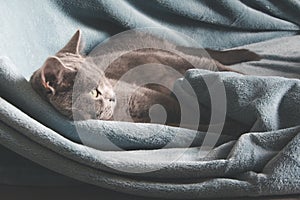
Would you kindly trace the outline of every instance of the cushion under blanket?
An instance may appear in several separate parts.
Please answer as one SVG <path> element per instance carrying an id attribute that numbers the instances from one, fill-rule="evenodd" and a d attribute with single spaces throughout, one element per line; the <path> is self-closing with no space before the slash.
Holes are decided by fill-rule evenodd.
<path id="1" fill-rule="evenodd" d="M 300 183 L 300 92 L 299 67 L 300 53 L 299 36 L 290 36 L 299 33 L 299 10 L 300 4 L 296 1 L 275 2 L 239 1 L 189 1 L 185 4 L 175 1 L 91 1 L 33 1 L 7 1 L 1 5 L 0 22 L 1 26 L 0 39 L 2 46 L 0 50 L 0 105 L 0 144 L 41 165 L 69 177 L 105 188 L 137 195 L 166 198 L 195 199 L 201 197 L 230 197 L 293 194 L 299 193 Z M 89 120 L 75 123 L 65 119 L 35 93 L 27 81 L 32 72 L 40 66 L 45 58 L 61 48 L 76 29 L 81 28 L 86 38 L 87 52 L 100 41 L 123 30 L 147 26 L 159 26 L 183 32 L 199 42 L 196 46 L 225 49 L 257 42 L 246 47 L 262 55 L 262 61 L 249 62 L 231 67 L 250 75 L 246 76 L 230 72 L 212 72 L 196 69 L 188 71 L 183 79 L 178 79 L 173 88 L 184 96 L 188 96 L 187 83 L 191 84 L 198 98 L 198 104 L 204 108 L 210 108 L 211 96 L 206 87 L 207 80 L 212 83 L 213 88 L 224 85 L 226 109 L 225 122 L 232 120 L 243 126 L 228 125 L 224 127 L 225 135 L 192 131 L 192 130 L 152 124 L 140 124 Z M 37 184 L 44 182 L 70 184 L 70 180 L 53 176 L 49 173 L 37 170 L 37 174 L 19 177 L 22 183 Z M 0 183 L 19 184 L 6 176 L 17 168 L 7 167 L 3 161 L 0 173 Z M 217 145 L 210 149 L 210 142 Z M 34 170 L 36 166 L 25 165 Z"/>

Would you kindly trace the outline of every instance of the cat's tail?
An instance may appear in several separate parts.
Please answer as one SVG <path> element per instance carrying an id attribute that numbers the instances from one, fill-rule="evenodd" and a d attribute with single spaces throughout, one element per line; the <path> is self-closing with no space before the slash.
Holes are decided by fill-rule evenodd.
<path id="1" fill-rule="evenodd" d="M 261 56 L 247 49 L 238 49 L 221 51 L 209 49 L 205 49 L 189 47 L 178 46 L 177 45 L 176 50 L 180 51 L 188 55 L 197 56 L 202 57 L 208 54 L 212 59 L 216 60 L 222 64 L 225 65 L 230 65 L 251 61 L 257 61 L 261 60 Z"/>

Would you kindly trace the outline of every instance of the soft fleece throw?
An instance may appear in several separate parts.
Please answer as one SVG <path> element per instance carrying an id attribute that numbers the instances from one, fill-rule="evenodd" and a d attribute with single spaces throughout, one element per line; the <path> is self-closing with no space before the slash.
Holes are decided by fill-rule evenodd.
<path id="1" fill-rule="evenodd" d="M 197 199 L 207 197 L 232 197 L 291 194 L 300 193 L 300 83 L 299 79 L 300 43 L 299 37 L 300 1 L 186 1 L 183 5 L 182 1 L 93 1 L 11 1 L 1 3 L 0 34 L 0 81 L 1 106 L 0 113 L 0 143 L 5 147 L 41 165 L 66 176 L 101 187 L 136 195 L 175 199 Z M 47 56 L 52 55 L 65 44 L 78 27 L 83 30 L 87 45 L 86 52 L 106 38 L 124 30 L 149 26 L 163 27 L 186 34 L 198 42 L 197 46 L 219 49 L 246 47 L 262 55 L 262 60 L 231 66 L 251 75 L 245 76 L 234 73 L 220 73 L 194 69 L 185 74 L 184 78 L 177 81 L 174 88 L 184 95 L 188 93 L 185 84 L 189 81 L 197 95 L 199 106 L 210 107 L 210 100 L 204 80 L 212 80 L 215 85 L 223 85 L 226 92 L 226 121 L 233 120 L 242 126 L 225 126 L 224 131 L 227 135 L 221 136 L 212 150 L 200 146 L 207 143 L 206 133 L 151 124 L 135 124 L 120 122 L 110 122 L 90 120 L 76 123 L 68 121 L 60 115 L 34 92 L 27 81 L 33 71 L 40 67 Z M 20 161 L 12 160 L 9 151 L 2 149 L 0 168 L 0 182 L 7 184 L 73 184 L 72 180 L 52 174 L 35 165 Z M 103 139 L 107 139 L 126 151 L 115 149 Z M 85 134 L 84 141 L 78 133 L 78 129 Z M 11 161 L 15 166 L 8 165 L 6 161 Z M 190 148 L 185 148 L 187 144 L 191 144 Z"/>

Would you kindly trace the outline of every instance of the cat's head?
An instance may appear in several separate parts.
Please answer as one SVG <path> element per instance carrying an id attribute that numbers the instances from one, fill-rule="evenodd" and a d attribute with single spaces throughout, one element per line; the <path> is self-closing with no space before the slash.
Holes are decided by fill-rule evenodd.
<path id="1" fill-rule="evenodd" d="M 73 110 L 77 117 L 77 119 L 104 119 L 106 120 L 111 118 L 116 104 L 115 99 L 115 94 L 112 86 L 102 71 L 84 56 L 80 53 L 81 43 L 81 33 L 79 29 L 68 43 L 54 56 L 49 57 L 42 66 L 42 67 L 35 71 L 30 80 L 32 86 L 39 94 L 56 108 L 61 113 L 71 119 L 73 119 Z"/>

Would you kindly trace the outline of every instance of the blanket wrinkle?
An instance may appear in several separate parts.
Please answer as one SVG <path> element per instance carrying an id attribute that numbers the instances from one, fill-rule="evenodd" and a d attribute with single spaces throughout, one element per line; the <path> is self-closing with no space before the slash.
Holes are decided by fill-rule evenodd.
<path id="1" fill-rule="evenodd" d="M 252 167 L 255 166 L 255 162 L 253 161 L 257 161 L 259 164 L 263 163 L 262 160 L 266 160 L 267 161 L 269 159 L 263 159 L 264 156 L 262 156 L 263 151 L 259 150 L 262 148 L 254 148 L 259 145 L 257 145 L 257 141 L 255 141 L 253 148 L 249 148 L 249 145 L 248 140 L 253 141 L 250 136 L 250 138 L 247 136 L 251 134 L 244 134 L 239 138 L 238 142 L 233 148 L 233 152 L 236 152 L 237 158 L 233 159 L 229 159 L 226 163 L 227 163 L 227 168 L 231 169 L 226 171 L 226 170 L 223 172 L 221 165 L 220 159 L 219 162 L 215 161 L 208 161 L 204 162 L 196 163 L 193 165 L 191 165 L 192 169 L 189 167 L 188 162 L 178 163 L 174 165 L 174 169 L 172 170 L 171 171 L 175 170 L 174 172 L 178 170 L 178 166 L 182 166 L 184 171 L 185 171 L 184 176 L 190 176 L 195 177 L 195 175 L 197 176 L 194 171 L 192 166 L 196 167 L 195 170 L 197 169 L 200 177 L 203 176 L 202 172 L 205 172 L 205 176 L 209 175 L 210 173 L 214 177 L 219 174 L 221 176 L 229 176 L 229 177 L 237 173 L 242 174 L 243 172 L 247 172 L 247 170 L 253 170 L 249 164 L 252 164 Z M 121 153 L 120 155 L 121 157 L 117 158 L 118 152 L 115 152 L 113 157 L 111 158 L 115 158 L 117 159 L 112 162 L 120 162 L 121 166 L 124 165 L 124 158 L 122 162 L 122 155 Z M 22 118 L 22 115 L 20 113 L 16 115 L 12 115 L 12 119 L 16 119 L 18 123 L 16 123 L 18 124 L 23 121 L 18 120 L 18 116 Z M 165 176 L 167 171 L 169 174 L 170 172 L 170 168 L 163 173 L 159 174 L 160 179 L 164 173 Z M 134 167 L 132 168 L 136 169 L 136 165 L 140 166 L 144 166 L 139 163 L 133 164 L 135 163 L 132 163 Z M 66 144 L 67 140 L 65 140 L 64 144 L 57 144 L 59 148 L 59 146 L 64 145 L 66 148 Z M 212 166 L 217 166 L 215 165 L 218 164 L 221 168 L 217 168 Z M 257 155 L 260 159 L 255 158 L 254 154 L 258 154 Z M 188 169 L 192 171 L 190 175 L 187 171 Z M 107 159 L 111 157 L 108 153 L 108 156 L 104 158 Z M 79 161 L 80 163 L 84 157 L 81 157 Z M 209 172 L 209 166 L 211 166 L 211 170 L 213 171 Z M 172 177 L 175 178 L 174 174 L 172 172 Z M 13 128 L 17 124 L 13 124 L 12 125 Z M 64 148 L 64 151 L 68 151 L 68 149 Z M 18 129 L 24 132 L 24 129 Z M 248 153 L 243 151 L 247 150 L 249 152 Z M 278 143 L 274 143 L 275 147 Z M 61 151 L 56 151 L 61 153 L 63 151 L 59 150 Z M 245 156 L 248 157 L 248 159 L 245 159 Z M 281 145 L 286 145 L 283 143 L 281 143 Z M 243 153 L 242 153 L 238 150 L 240 149 Z M 217 174 L 215 170 L 219 171 L 218 172 Z M 273 132 L 269 133 L 273 135 Z M 3 101 L 1 104 L 4 105 Z M 30 124 L 33 125 L 32 121 Z M 74 153 L 76 152 L 72 151 L 70 151 Z M 103 156 L 104 155 L 100 156 L 103 158 Z M 260 134 L 262 133 L 258 133 L 256 134 Z M 30 137 L 34 139 L 32 136 Z M 85 157 L 87 158 L 89 159 L 89 157 Z M 7 120 L 3 120 L 6 121 L 7 123 Z M 128 152 L 129 153 L 133 151 Z M 114 164 L 117 165 L 117 163 Z M 17 112 L 12 112 L 15 113 Z M 44 138 L 47 139 L 49 138 Z M 51 149 L 53 148 L 52 146 Z M 125 153 L 124 151 L 123 154 Z"/>
<path id="2" fill-rule="evenodd" d="M 298 15 L 296 14 L 295 16 L 294 14 L 290 15 L 286 15 L 286 11 L 289 10 L 298 10 L 300 7 L 300 3 L 296 1 L 289 2 L 291 3 L 289 4 L 285 4 L 281 2 L 269 1 L 252 1 L 242 0 L 243 3 L 248 5 L 255 9 L 272 16 L 279 18 L 283 20 L 287 20 L 299 25 L 300 23 L 300 21 L 298 17 L 294 17 Z"/>
<path id="3" fill-rule="evenodd" d="M 81 164 L 102 171 L 123 176 L 136 177 L 152 177 L 152 181 L 160 182 L 160 179 L 167 178 L 171 178 L 180 182 L 180 178 L 186 179 L 189 177 L 211 177 L 210 180 L 219 181 L 221 191 L 228 189 L 223 185 L 226 181 L 217 177 L 238 177 L 248 171 L 260 171 L 268 161 L 275 156 L 274 152 L 287 144 L 283 141 L 291 141 L 283 138 L 295 134 L 295 130 L 299 131 L 299 127 L 294 129 L 285 129 L 277 131 L 271 131 L 267 133 L 253 133 L 243 134 L 234 145 L 228 145 L 226 151 L 231 151 L 230 155 L 224 160 L 207 159 L 199 160 L 198 154 L 192 154 L 190 150 L 185 154 L 185 162 L 176 161 L 170 164 L 164 162 L 164 159 L 176 152 L 176 148 L 157 150 L 148 155 L 148 151 L 136 151 L 142 155 L 141 159 L 130 159 L 135 151 L 122 152 L 114 151 L 99 151 L 88 148 L 72 142 L 40 124 L 21 111 L 11 106 L 7 101 L 1 100 L 1 121 L 8 124 L 20 134 L 25 135 L 39 144 L 48 148 L 66 158 L 68 158 Z M 278 93 L 278 95 L 285 94 L 289 104 L 298 99 L 298 95 L 299 81 L 295 79 L 287 79 L 272 77 L 246 77 L 232 73 L 212 73 L 213 76 L 218 76 L 218 80 L 227 83 L 239 83 L 234 79 L 249 79 L 248 84 L 255 80 L 254 85 L 260 84 L 265 88 L 264 92 L 271 92 L 278 89 L 273 87 L 274 83 L 288 82 L 285 88 L 288 93 Z M 17 86 L 17 89 L 24 88 L 26 92 L 24 97 L 18 94 L 22 100 L 19 103 L 19 107 L 32 101 L 34 93 L 31 88 L 26 86 L 26 81 L 20 85 L 16 85 L 16 77 L 21 77 L 10 61 L 4 59 L 1 66 L 1 71 L 3 79 L 7 81 L 6 86 Z M 111 134 L 125 134 L 120 131 L 116 131 L 117 126 L 116 122 L 106 122 L 92 120 L 80 124 L 88 128 L 99 127 L 105 124 L 105 130 L 113 130 Z M 108 166 L 126 167 L 126 169 L 143 170 L 147 169 L 149 170 L 166 165 L 158 171 L 144 174 L 133 174 L 123 173 Z M 187 79 L 190 83 L 193 79 L 197 79 L 195 86 L 205 85 L 200 83 L 202 72 L 207 76 L 211 74 L 204 70 L 193 70 Z M 158 135 L 154 132 L 156 137 L 160 136 L 164 142 L 168 141 L 168 134 L 173 135 L 174 128 L 163 127 L 163 134 Z M 12 100 L 10 94 L 16 92 L 14 87 L 1 87 L 1 93 Z M 137 125 L 142 131 L 143 125 L 126 123 L 126 126 L 130 125 L 132 127 L 124 129 L 127 131 L 132 130 L 134 133 Z M 242 183 L 229 179 L 234 190 L 242 187 Z M 259 139 L 265 134 L 271 137 L 263 137 L 260 143 L 253 139 L 253 134 L 257 134 Z M 128 138 L 128 146 L 132 141 L 130 135 L 121 139 L 122 144 Z M 137 135 L 134 135 L 134 142 L 142 142 L 145 137 L 138 139 Z M 199 184 L 210 188 L 210 181 Z M 266 96 L 258 93 L 262 99 L 270 101 Z M 224 151 L 224 148 L 215 148 L 214 151 Z M 285 185 L 281 187 L 289 188 L 288 192 L 296 192 Z M 284 168 L 291 168 L 292 162 Z M 187 81 L 182 81 L 183 89 Z M 231 90 L 235 90 L 236 86 L 232 85 Z M 299 119 L 296 111 L 295 120 Z M 264 148 L 266 144 L 269 145 L 267 150 Z M 25 97 L 31 94 L 31 99 Z M 97 134 L 97 129 L 95 129 L 93 134 Z M 296 165 L 293 171 L 300 167 Z M 280 135 L 280 139 L 273 136 Z M 272 172 L 275 173 L 274 169 L 272 164 Z M 235 104 L 235 106 L 243 105 L 245 104 Z M 200 138 L 206 136 L 199 134 Z M 249 101 L 244 96 L 244 101 Z M 248 194 L 253 194 L 251 189 Z M 226 95 L 229 99 L 232 95 Z M 151 130 L 149 124 L 147 130 Z M 56 170 L 62 172 L 56 166 Z M 59 116 L 55 111 L 53 114 Z M 264 192 L 269 191 L 268 187 Z M 241 94 L 235 92 L 231 94 Z M 93 123 L 90 127 L 88 123 Z M 5 141 L 4 145 L 9 145 Z M 275 176 L 281 180 L 280 176 Z M 262 183 L 257 183 L 258 187 Z M 202 91 L 203 87 L 198 89 Z M 188 131 L 182 135 L 188 134 Z M 118 139 L 115 135 L 113 138 Z M 273 84 L 265 84 L 268 82 Z M 241 90 L 242 94 L 246 94 Z M 147 159 L 143 159 L 144 155 Z M 281 173 L 286 172 L 281 170 Z"/>
<path id="4" fill-rule="evenodd" d="M 2 161 L 0 165 L 0 184 L 23 185 L 76 185 L 85 183 L 119 192 L 136 195 L 142 198 L 148 197 L 170 199 L 187 199 L 236 197 L 299 194 L 300 182 L 300 70 L 299 66 L 300 50 L 300 5 L 299 1 L 289 0 L 277 2 L 272 0 L 258 1 L 237 0 L 233 1 L 188 1 L 183 4 L 181 0 L 161 0 L 151 1 L 119 0 L 115 1 L 103 0 L 64 0 L 44 1 L 34 0 L 24 1 L 13 0 L 3 2 L 0 6 L 0 40 L 2 47 L 0 51 L 0 153 Z M 213 72 L 199 69 L 189 70 L 174 86 L 173 90 L 179 90 L 178 95 L 188 98 L 191 93 L 187 88 L 190 83 L 198 97 L 198 102 L 206 122 L 210 121 L 210 109 L 214 107 L 205 80 L 209 80 L 213 89 L 224 84 L 226 98 L 219 99 L 226 101 L 225 125 L 221 135 L 214 133 L 209 136 L 219 137 L 214 147 L 202 146 L 208 133 L 161 125 L 108 121 L 92 120 L 73 122 L 62 116 L 34 91 L 27 80 L 34 71 L 40 67 L 45 59 L 62 47 L 77 29 L 81 29 L 86 40 L 86 53 L 90 52 L 98 43 L 125 30 L 155 26 L 160 31 L 154 32 L 159 36 L 164 35 L 178 45 L 225 50 L 235 48 L 248 49 L 262 55 L 262 60 L 236 64 L 229 67 L 248 75 L 225 72 Z M 12 151 L 38 164 L 29 163 L 17 156 L 12 156 Z M 193 39 L 193 43 L 189 42 L 182 34 Z M 217 111 L 221 114 L 222 108 L 217 106 Z"/>

